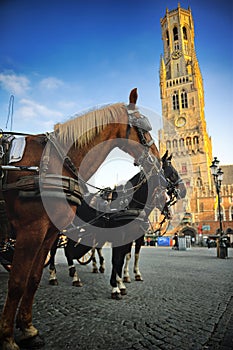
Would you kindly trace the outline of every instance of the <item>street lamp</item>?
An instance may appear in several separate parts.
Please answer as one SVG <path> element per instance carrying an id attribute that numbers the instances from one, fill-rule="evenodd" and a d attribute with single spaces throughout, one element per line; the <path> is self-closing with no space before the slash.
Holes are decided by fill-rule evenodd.
<path id="1" fill-rule="evenodd" d="M 219 226 L 220 234 L 220 238 L 217 247 L 217 256 L 223 258 L 227 257 L 227 249 L 222 237 L 224 234 L 222 224 L 222 220 L 221 209 L 220 200 L 221 202 L 220 194 L 221 186 L 223 178 L 223 173 L 222 169 L 218 167 L 218 166 L 220 162 L 217 158 L 215 156 L 210 167 L 212 176 L 213 176 L 215 186 L 217 194 L 218 206 Z"/>

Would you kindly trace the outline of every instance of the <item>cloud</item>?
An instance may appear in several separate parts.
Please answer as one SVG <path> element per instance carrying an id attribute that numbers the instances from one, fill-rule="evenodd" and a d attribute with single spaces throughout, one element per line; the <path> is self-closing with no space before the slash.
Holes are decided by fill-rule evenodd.
<path id="1" fill-rule="evenodd" d="M 40 87 L 44 88 L 42 89 L 54 90 L 65 84 L 60 80 L 54 77 L 48 77 L 40 81 Z"/>
<path id="2" fill-rule="evenodd" d="M 27 77 L 23 76 L 24 75 L 8 74 L 0 73 L 0 83 L 4 89 L 14 95 L 19 95 L 21 96 L 26 94 L 26 93 L 30 88 L 30 82 Z"/>
<path id="3" fill-rule="evenodd" d="M 21 99 L 19 103 L 20 105 L 15 114 L 17 116 L 16 124 L 19 120 L 22 128 L 23 123 L 28 129 L 28 122 L 31 128 L 33 124 L 33 129 L 38 126 L 38 133 L 42 130 L 47 131 L 53 127 L 62 116 L 61 112 L 51 109 L 44 105 L 32 100 L 28 99 Z"/>

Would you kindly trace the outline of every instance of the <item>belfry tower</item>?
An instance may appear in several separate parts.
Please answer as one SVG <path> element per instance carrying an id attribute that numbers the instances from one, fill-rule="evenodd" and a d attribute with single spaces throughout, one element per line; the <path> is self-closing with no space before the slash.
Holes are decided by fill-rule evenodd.
<path id="1" fill-rule="evenodd" d="M 211 186 L 211 176 L 209 167 L 212 161 L 212 144 L 207 132 L 204 111 L 204 94 L 203 81 L 195 51 L 194 38 L 194 26 L 191 9 L 182 9 L 178 3 L 178 8 L 170 11 L 166 9 L 165 17 L 160 20 L 161 26 L 164 51 L 160 61 L 160 92 L 162 105 L 163 127 L 159 134 L 160 151 L 161 155 L 167 150 L 172 153 L 174 158 L 178 165 L 178 170 L 185 181 L 192 195 L 194 187 L 202 188 Z"/>

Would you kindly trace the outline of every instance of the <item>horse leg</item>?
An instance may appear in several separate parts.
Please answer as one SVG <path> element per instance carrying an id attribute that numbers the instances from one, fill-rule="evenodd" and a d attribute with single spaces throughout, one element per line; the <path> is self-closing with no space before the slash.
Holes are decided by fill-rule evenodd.
<path id="1" fill-rule="evenodd" d="M 33 263 L 31 271 L 28 280 L 26 289 L 22 297 L 20 305 L 16 319 L 16 327 L 23 331 L 18 344 L 24 348 L 39 348 L 45 345 L 44 340 L 40 336 L 38 332 L 32 324 L 32 308 L 35 294 L 39 285 L 41 278 L 43 272 L 44 262 L 49 251 L 53 243 L 56 238 L 56 234 L 52 233 L 49 237 L 45 239 Z"/>
<path id="2" fill-rule="evenodd" d="M 92 248 L 93 253 L 92 262 L 92 272 L 94 273 L 98 273 L 97 261 L 96 260 L 95 253 L 96 249 L 94 248 Z"/>
<path id="3" fill-rule="evenodd" d="M 139 269 L 139 260 L 140 250 L 144 240 L 144 235 L 140 237 L 135 241 L 135 253 L 134 266 L 135 280 L 138 281 L 143 281 L 143 279 L 141 273 Z"/>
<path id="4" fill-rule="evenodd" d="M 112 250 L 112 272 L 111 276 L 110 283 L 113 289 L 112 290 L 112 299 L 121 299 L 121 295 L 126 295 L 127 293 L 126 288 L 122 280 L 122 272 L 124 261 L 125 256 L 129 250 L 131 243 L 126 245 L 118 247 L 114 247 Z"/>
<path id="5" fill-rule="evenodd" d="M 100 266 L 99 269 L 100 272 L 103 273 L 104 273 L 105 269 L 105 263 L 104 258 L 102 252 L 102 248 L 96 248 L 98 253 Z"/>
<path id="6" fill-rule="evenodd" d="M 118 251 L 119 247 L 115 247 L 113 248 L 112 249 L 112 270 L 110 280 L 110 284 L 112 288 L 111 297 L 113 299 L 119 300 L 122 299 L 121 292 L 118 286 L 117 281 L 117 267 L 118 261 L 117 259 L 118 255 Z"/>
<path id="7" fill-rule="evenodd" d="M 64 250 L 68 265 L 69 269 L 69 276 L 72 277 L 72 286 L 78 287 L 82 287 L 84 285 L 79 277 L 74 264 L 73 261 L 73 257 L 69 249 L 69 245 L 67 242 L 67 246 L 65 246 Z"/>
<path id="8" fill-rule="evenodd" d="M 131 281 L 129 273 L 129 264 L 131 257 L 131 252 L 129 253 L 127 253 L 126 256 L 124 268 L 124 274 L 123 281 L 126 283 L 130 283 Z"/>
<path id="9" fill-rule="evenodd" d="M 37 256 L 47 231 L 44 228 L 44 232 L 37 230 L 40 226 L 38 222 L 35 222 L 29 227 L 22 226 L 17 228 L 17 240 L 14 254 L 12 267 L 8 283 L 8 291 L 0 322 L 0 342 L 1 340 L 3 350 L 19 350 L 18 346 L 15 342 L 13 335 L 14 321 L 17 309 L 21 300 L 20 311 L 19 312 L 23 321 L 21 329 L 28 338 L 36 337 L 38 335 L 38 331 L 32 324 L 32 298 L 31 293 L 34 295 L 38 285 L 40 278 L 33 281 L 29 278 L 32 267 L 39 265 L 36 259 Z M 34 232 L 33 240 L 31 239 L 31 235 L 25 235 L 25 232 Z M 26 301 L 24 295 L 30 296 L 30 299 Z M 43 270 L 43 265 L 46 255 L 41 265 L 41 270 Z"/>
<path id="10" fill-rule="evenodd" d="M 59 240 L 59 236 L 58 236 L 53 244 L 53 245 L 50 252 L 50 258 L 49 273 L 50 275 L 49 280 L 49 284 L 54 286 L 57 285 L 58 285 L 57 275 L 56 274 L 55 261 L 55 257 L 57 250 L 57 245 Z"/>

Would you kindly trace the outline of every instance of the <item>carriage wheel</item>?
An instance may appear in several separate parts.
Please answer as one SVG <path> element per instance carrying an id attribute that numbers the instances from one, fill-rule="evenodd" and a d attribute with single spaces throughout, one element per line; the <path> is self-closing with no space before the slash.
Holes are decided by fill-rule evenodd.
<path id="1" fill-rule="evenodd" d="M 92 249 L 83 256 L 79 259 L 76 260 L 80 263 L 78 264 L 85 265 L 89 264 L 92 260 L 94 254 L 94 250 Z"/>

